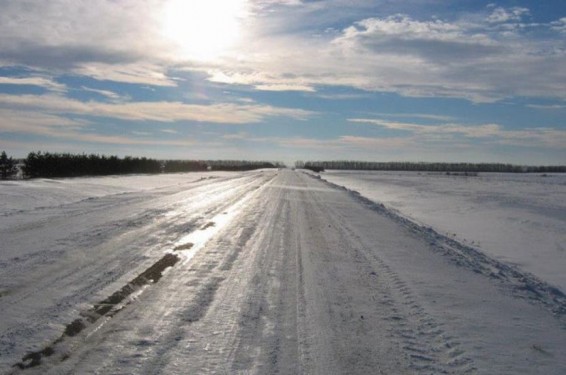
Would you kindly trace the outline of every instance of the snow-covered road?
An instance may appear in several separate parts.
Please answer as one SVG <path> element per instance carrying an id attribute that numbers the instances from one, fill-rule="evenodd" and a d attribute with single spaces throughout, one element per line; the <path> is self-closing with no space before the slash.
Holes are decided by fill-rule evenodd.
<path id="1" fill-rule="evenodd" d="M 7 212 L 0 220 L 1 251 L 0 262 L 0 364 L 6 373 L 95 374 L 215 374 L 435 374 L 439 373 L 520 374 L 566 374 L 566 297 L 549 285 L 425 227 L 421 227 L 356 194 L 298 171 L 283 170 L 224 175 L 215 179 L 194 180 L 148 190 L 98 196 L 53 207 Z M 118 302 L 110 298 L 127 289 Z"/>

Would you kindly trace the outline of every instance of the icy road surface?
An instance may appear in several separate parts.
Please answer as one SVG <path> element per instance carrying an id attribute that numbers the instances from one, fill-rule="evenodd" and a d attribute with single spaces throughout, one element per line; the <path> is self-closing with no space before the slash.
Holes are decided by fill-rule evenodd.
<path id="1" fill-rule="evenodd" d="M 223 175 L 214 179 L 180 179 L 177 183 L 70 200 L 62 205 L 33 205 L 23 210 L 6 209 L 0 217 L 0 315 L 0 364 L 3 373 L 80 374 L 465 374 L 566 374 L 566 298 L 561 292 L 533 276 L 406 219 L 358 195 L 301 172 L 282 170 Z"/>

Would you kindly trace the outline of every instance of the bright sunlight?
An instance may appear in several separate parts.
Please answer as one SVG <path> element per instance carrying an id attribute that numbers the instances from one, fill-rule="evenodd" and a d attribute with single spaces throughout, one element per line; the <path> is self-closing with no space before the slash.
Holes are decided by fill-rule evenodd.
<path id="1" fill-rule="evenodd" d="M 213 60 L 219 57 L 235 45 L 241 35 L 241 20 L 245 16 L 247 0 L 170 0 L 166 5 L 164 10 L 163 31 L 165 37 L 175 43 L 182 57 L 206 61 Z"/>

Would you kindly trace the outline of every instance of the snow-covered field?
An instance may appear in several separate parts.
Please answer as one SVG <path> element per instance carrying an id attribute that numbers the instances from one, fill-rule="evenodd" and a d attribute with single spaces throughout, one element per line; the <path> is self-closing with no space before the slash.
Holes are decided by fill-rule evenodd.
<path id="1" fill-rule="evenodd" d="M 532 273 L 566 292 L 566 174 L 533 174 L 481 173 L 476 177 L 455 176 L 441 173 L 411 172 L 383 172 L 329 171 L 322 174 L 324 179 L 358 192 L 362 195 L 389 208 L 410 219 L 433 228 L 438 231 L 507 263 Z"/>
<path id="2" fill-rule="evenodd" d="M 484 220 L 505 230 L 514 219 L 530 221 L 530 235 L 558 246 L 544 251 L 561 253 L 560 231 L 554 227 L 564 223 L 563 176 L 523 181 L 524 176 L 491 175 L 466 182 L 463 178 L 404 174 L 363 174 L 332 172 L 321 175 L 334 183 L 300 171 L 268 170 L 240 173 L 206 173 L 0 182 L 0 373 L 15 374 L 403 374 L 566 374 L 566 296 L 551 285 L 561 285 L 558 266 L 535 261 L 532 252 L 522 250 L 519 256 L 486 245 L 488 237 L 458 230 Z M 500 215 L 478 219 L 485 212 Z M 536 263 L 548 273 L 537 273 Z M 360 195 L 335 184 L 360 191 Z"/>

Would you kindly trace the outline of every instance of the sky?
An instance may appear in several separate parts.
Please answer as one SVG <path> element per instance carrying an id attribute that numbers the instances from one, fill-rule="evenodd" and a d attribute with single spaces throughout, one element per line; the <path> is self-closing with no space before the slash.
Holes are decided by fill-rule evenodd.
<path id="1" fill-rule="evenodd" d="M 24 157 L 31 151 L 90 153 L 155 157 L 161 159 L 240 159 L 291 162 L 298 160 L 325 160 L 493 162 L 534 165 L 566 164 L 566 0 L 497 1 L 467 0 L 121 0 L 0 0 L 0 149 L 15 157 Z"/>

